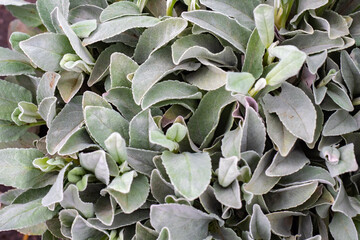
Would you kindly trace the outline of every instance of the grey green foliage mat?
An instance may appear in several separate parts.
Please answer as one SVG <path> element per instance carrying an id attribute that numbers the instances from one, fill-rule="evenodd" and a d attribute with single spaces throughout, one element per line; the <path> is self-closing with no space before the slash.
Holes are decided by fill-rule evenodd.
<path id="1" fill-rule="evenodd" d="M 228 240 L 313 239 L 357 240 L 360 236 L 360 173 L 358 169 L 360 158 L 360 48 L 360 0 L 146 0 L 124 1 L 104 0 L 38 0 L 35 5 L 22 0 L 0 0 L 22 23 L 12 28 L 10 39 L 11 49 L 0 48 L 0 108 L 0 184 L 15 188 L 0 195 L 0 231 L 17 230 L 25 234 L 42 235 L 42 239 L 105 240 Z"/>

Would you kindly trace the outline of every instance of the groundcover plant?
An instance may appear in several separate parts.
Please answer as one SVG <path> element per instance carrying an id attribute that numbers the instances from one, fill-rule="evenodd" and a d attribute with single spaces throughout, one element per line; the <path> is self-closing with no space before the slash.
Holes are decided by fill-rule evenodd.
<path id="1" fill-rule="evenodd" d="M 0 48 L 0 100 L 0 183 L 14 188 L 0 195 L 0 231 L 15 230 L 28 234 L 41 235 L 43 239 L 103 240 L 163 240 L 314 239 L 357 240 L 360 235 L 360 174 L 357 161 L 360 157 L 360 48 L 360 0 L 354 0 L 167 0 L 110 1 L 102 0 L 38 0 L 35 5 L 22 0 L 0 0 L 19 21 L 12 25 L 10 38 L 11 48 Z"/>

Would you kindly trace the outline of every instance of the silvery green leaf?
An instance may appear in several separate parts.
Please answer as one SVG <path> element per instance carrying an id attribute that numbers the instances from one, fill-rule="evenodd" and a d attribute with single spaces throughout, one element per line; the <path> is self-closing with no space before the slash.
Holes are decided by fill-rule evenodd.
<path id="1" fill-rule="evenodd" d="M 201 0 L 200 3 L 214 10 L 215 11 L 221 12 L 231 17 L 233 17 L 242 25 L 248 28 L 249 29 L 253 29 L 255 26 L 253 11 L 256 6 L 262 2 L 261 0 L 248 1 L 226 0 Z"/>
<path id="2" fill-rule="evenodd" d="M 156 24 L 156 25 L 145 30 L 140 37 L 135 50 L 134 57 L 135 61 L 141 64 L 147 60 L 150 55 L 160 48 L 165 45 L 181 33 L 188 25 L 187 21 L 181 18 L 170 18 Z"/>
<path id="3" fill-rule="evenodd" d="M 148 196 L 150 187 L 147 179 L 144 175 L 140 175 L 135 178 L 134 179 L 131 185 L 130 191 L 129 192 L 125 194 L 118 191 L 112 189 L 108 189 L 106 190 L 116 201 L 120 206 L 124 213 L 128 214 L 133 212 L 139 208 L 145 203 Z"/>
<path id="4" fill-rule="evenodd" d="M 53 23 L 56 28 L 60 28 L 69 40 L 70 43 L 76 54 L 84 61 L 88 64 L 94 64 L 95 60 L 94 59 L 88 50 L 82 44 L 80 40 L 74 31 L 70 26 L 67 21 L 63 15 L 60 11 L 58 7 L 56 7 L 51 14 L 53 15 Z"/>
<path id="5" fill-rule="evenodd" d="M 245 121 L 244 119 L 243 126 L 241 146 L 241 151 L 243 152 L 252 150 L 256 152 L 261 156 L 262 155 L 265 148 L 266 136 L 266 130 L 263 122 L 258 113 L 251 107 L 247 107 L 246 110 Z"/>
<path id="6" fill-rule="evenodd" d="M 280 59 L 280 61 L 266 76 L 266 80 L 269 86 L 273 86 L 282 83 L 299 72 L 306 59 L 306 54 L 297 48 L 293 46 L 278 46 L 273 48 L 269 48 L 269 54 L 276 57 Z"/>
<path id="7" fill-rule="evenodd" d="M 65 173 L 70 165 L 72 165 L 71 161 L 65 167 L 64 166 L 58 174 L 56 180 L 45 197 L 42 198 L 41 203 L 44 207 L 48 207 L 50 210 L 54 211 L 55 207 L 55 204 L 61 202 L 63 199 L 64 195 L 63 191 L 64 187 L 64 181 Z"/>
<path id="8" fill-rule="evenodd" d="M 8 121 L 0 120 L 0 143 L 3 144 L 9 144 L 12 142 L 16 141 L 20 138 L 26 133 L 30 126 L 24 125 L 19 126 L 13 122 Z M 19 146 L 14 146 L 15 148 Z"/>
<path id="9" fill-rule="evenodd" d="M 253 208 L 253 213 L 251 217 L 250 224 L 250 232 L 253 238 L 255 239 L 259 239 L 270 240 L 271 236 L 271 227 L 270 223 L 268 219 L 262 211 L 259 205 L 254 203 Z"/>
<path id="10" fill-rule="evenodd" d="M 175 41 L 171 46 L 172 50 L 172 54 L 173 62 L 178 65 L 181 62 L 190 59 L 195 58 L 199 60 L 206 59 L 210 61 L 216 65 L 233 67 L 237 65 L 237 59 L 233 51 L 230 47 L 223 47 L 220 43 L 214 36 L 207 34 L 192 34 L 183 37 Z"/>
<path id="11" fill-rule="evenodd" d="M 64 70 L 72 72 L 76 72 L 80 73 L 83 72 L 87 74 L 89 74 L 92 70 L 91 66 L 90 66 L 82 60 L 81 59 L 80 57 L 75 54 L 65 54 L 61 60 L 60 63 L 60 65 Z"/>
<path id="12" fill-rule="evenodd" d="M 94 144 L 93 140 L 90 137 L 88 133 L 85 128 L 86 127 L 81 127 L 83 128 L 80 128 L 72 134 L 58 152 L 61 155 L 70 155 L 78 152 L 87 148 L 94 147 L 98 147 L 98 145 Z"/>
<path id="13" fill-rule="evenodd" d="M 318 182 L 310 182 L 299 185 L 296 185 L 284 188 L 271 191 L 264 196 L 265 201 L 270 211 L 275 211 L 287 209 L 299 206 L 311 197 L 311 196 L 315 191 L 318 185 Z"/>
<path id="14" fill-rule="evenodd" d="M 80 153 L 79 155 L 80 161 L 80 165 L 85 169 L 94 173 L 97 179 L 104 183 L 108 185 L 110 180 L 110 176 L 109 167 L 106 160 L 106 155 L 104 151 L 102 150 L 92 152 L 88 153 Z"/>
<path id="15" fill-rule="evenodd" d="M 310 161 L 306 156 L 302 150 L 298 148 L 294 148 L 286 157 L 281 156 L 279 153 L 276 154 L 270 166 L 266 169 L 265 173 L 267 176 L 276 177 L 274 176 L 280 177 L 290 175 L 293 173 L 298 171 L 304 167 L 305 165 L 310 163 Z"/>
<path id="16" fill-rule="evenodd" d="M 104 142 L 113 132 L 117 132 L 124 138 L 127 143 L 129 139 L 129 125 L 128 121 L 123 118 L 119 113 L 111 109 L 106 108 L 97 106 L 86 106 L 84 112 L 85 122 L 87 127 L 90 134 L 102 147 L 106 147 Z"/>
<path id="17" fill-rule="evenodd" d="M 271 229 L 273 233 L 279 236 L 286 237 L 290 237 L 292 234 L 291 230 L 293 223 L 294 217 L 299 216 L 303 216 L 304 214 L 303 213 L 287 211 L 279 211 L 281 212 L 276 212 L 268 214 L 266 216 L 270 222 L 271 226 Z"/>
<path id="18" fill-rule="evenodd" d="M 336 136 L 344 134 L 353 132 L 358 130 L 360 126 L 358 126 L 358 124 L 355 118 L 346 111 L 344 110 L 338 110 L 330 116 L 324 126 L 323 133 L 321 133 L 325 136 Z"/>
<path id="19" fill-rule="evenodd" d="M 340 57 L 341 73 L 348 89 L 349 89 L 350 95 L 350 96 L 359 95 L 360 91 L 358 87 L 355 87 L 358 85 L 360 76 L 360 70 L 358 66 L 356 65 L 354 61 L 346 51 L 342 51 Z"/>
<path id="20" fill-rule="evenodd" d="M 137 105 L 134 101 L 132 97 L 132 93 L 131 89 L 124 87 L 116 87 L 111 89 L 103 95 L 105 99 L 114 105 L 125 118 L 126 119 L 130 121 L 136 115 L 141 111 L 141 107 Z M 118 96 L 122 96 L 121 98 Z"/>
<path id="21" fill-rule="evenodd" d="M 53 97 L 54 95 L 57 84 L 61 76 L 59 74 L 52 72 L 47 72 L 43 74 L 42 79 L 41 77 L 36 93 L 37 104 L 38 103 L 39 105 L 44 98 Z"/>
<path id="22" fill-rule="evenodd" d="M 142 101 L 144 97 L 153 86 L 165 76 L 176 71 L 183 70 L 192 71 L 197 69 L 200 64 L 192 63 L 194 62 L 184 63 L 176 66 L 172 61 L 171 54 L 171 47 L 165 47 L 158 50 L 151 55 L 136 71 L 132 80 L 133 95 L 135 102 L 139 105 Z"/>
<path id="23" fill-rule="evenodd" d="M 188 123 L 189 132 L 192 139 L 195 143 L 204 147 L 208 145 L 214 135 L 216 127 L 217 127 L 222 110 L 228 105 L 235 101 L 231 94 L 222 87 L 214 91 L 210 91 L 206 94 L 205 94 L 193 116 L 190 119 Z M 212 109 L 212 111 L 208 111 L 208 109 Z"/>
<path id="24" fill-rule="evenodd" d="M 93 5 L 80 5 L 71 9 L 69 13 L 68 19 L 69 23 L 73 23 L 72 24 L 86 20 L 91 20 L 96 19 L 98 23 L 99 22 L 100 22 L 99 18 L 103 10 L 101 7 Z M 73 3 L 73 1 L 70 2 Z M 102 1 L 97 1 L 100 2 Z"/>
<path id="25" fill-rule="evenodd" d="M 327 161 L 326 160 L 326 165 L 329 170 L 331 176 L 334 177 L 343 174 L 343 173 L 356 171 L 358 169 L 358 165 L 355 158 L 354 149 L 354 144 L 350 143 L 350 144 L 344 146 L 338 149 L 340 152 L 340 159 L 338 163 L 334 163 Z"/>
<path id="26" fill-rule="evenodd" d="M 237 162 L 238 164 L 238 158 L 234 156 L 235 157 L 224 158 L 220 158 L 219 162 L 218 177 L 218 181 L 221 186 L 225 188 L 229 186 L 240 174 L 240 172 L 238 169 Z"/>
<path id="27" fill-rule="evenodd" d="M 11 43 L 11 48 L 16 51 L 20 53 L 23 53 L 20 47 L 19 48 L 19 43 L 22 41 L 29 39 L 31 36 L 29 34 L 21 32 L 14 32 L 10 35 L 9 39 L 10 45 Z"/>
<path id="28" fill-rule="evenodd" d="M 339 184 L 339 189 L 335 200 L 331 208 L 334 212 L 340 212 L 344 214 L 350 218 L 354 217 L 360 213 L 360 202 L 357 198 L 348 196 L 343 183 L 340 179 Z"/>
<path id="29" fill-rule="evenodd" d="M 36 1 L 36 7 L 40 17 L 47 30 L 51 32 L 56 32 L 56 28 L 54 28 L 53 23 L 51 17 L 51 12 L 57 7 L 58 7 L 60 12 L 62 13 L 66 20 L 68 18 L 70 2 L 69 0 L 38 0 L 40 1 Z"/>
<path id="30" fill-rule="evenodd" d="M 208 234 L 208 224 L 216 218 L 212 215 L 210 215 L 200 211 L 190 206 L 175 204 L 163 204 L 161 205 L 152 205 L 150 209 L 150 220 L 151 224 L 157 232 L 160 232 L 163 227 L 167 227 L 169 230 L 173 240 L 191 239 L 196 240 L 200 240 L 206 238 Z M 179 222 L 182 222 L 183 224 L 179 226 Z M 188 231 L 184 231 L 185 228 Z"/>
<path id="31" fill-rule="evenodd" d="M 11 115 L 14 110 L 18 107 L 18 103 L 22 101 L 29 102 L 33 101 L 32 100 L 32 96 L 30 91 L 16 84 L 8 82 L 4 80 L 0 80 L 0 94 L 1 102 L 0 115 L 0 119 L 5 120 L 12 120 Z"/>
<path id="32" fill-rule="evenodd" d="M 19 6 L 13 5 L 8 5 L 6 8 L 14 17 L 20 20 L 27 26 L 30 27 L 37 27 L 43 24 L 42 23 L 42 22 L 37 11 L 36 6 L 35 4 L 30 3 L 28 4 Z"/>
<path id="33" fill-rule="evenodd" d="M 330 39 L 335 39 L 349 34 L 349 30 L 348 25 L 344 17 L 337 13 L 337 12 L 329 10 L 325 10 L 327 11 L 324 11 L 321 17 L 316 16 L 316 15 L 315 11 L 310 11 L 310 16 L 314 17 L 314 21 L 313 25 L 317 28 L 321 30 L 326 30 Z"/>
<path id="34" fill-rule="evenodd" d="M 27 5 L 30 3 L 24 0 L 1 0 L 0 3 L 0 5 L 4 5 L 6 6 L 10 5 L 19 6 Z"/>
<path id="35" fill-rule="evenodd" d="M 154 169 L 151 174 L 150 183 L 151 192 L 154 197 L 157 201 L 161 203 L 165 203 L 165 200 L 166 196 L 170 195 L 174 195 L 174 190 L 173 186 L 164 179 L 163 178 L 160 173 L 159 170 L 155 169 Z"/>
<path id="36" fill-rule="evenodd" d="M 329 50 L 337 48 L 341 48 L 345 44 L 343 39 L 341 38 L 333 39 L 329 39 L 328 34 L 325 32 L 316 30 L 313 34 L 299 34 L 292 38 L 284 41 L 282 44 L 285 45 L 292 45 L 296 47 L 307 54 L 311 54 L 323 52 L 325 50 Z"/>
<path id="37" fill-rule="evenodd" d="M 51 181 L 52 174 L 46 174 L 36 168 L 32 165 L 32 161 L 37 158 L 43 157 L 43 154 L 39 151 L 35 149 L 26 149 L 11 148 L 7 149 L 0 149 L 1 157 L 1 162 L 2 166 L 1 170 L 0 179 L 1 184 L 18 188 L 19 189 L 24 189 L 40 187 L 48 185 Z M 15 178 L 10 176 L 17 176 Z"/>
<path id="38" fill-rule="evenodd" d="M 111 190 L 125 194 L 129 193 L 133 180 L 136 176 L 137 175 L 135 171 L 132 171 L 124 173 L 120 176 L 115 177 L 108 186 L 107 189 Z"/>
<path id="39" fill-rule="evenodd" d="M 132 148 L 128 148 L 127 150 L 128 158 L 127 162 L 128 162 L 130 166 L 138 172 L 142 173 L 146 175 L 150 176 L 151 173 L 154 168 L 155 170 L 155 166 L 152 160 L 155 156 L 160 154 L 161 153 L 147 150 Z"/>
<path id="40" fill-rule="evenodd" d="M 35 74 L 34 69 L 31 65 L 29 59 L 28 59 L 22 54 L 18 52 L 5 48 L 0 47 L 0 75 L 3 76 L 9 76 L 25 74 Z"/>
<path id="41" fill-rule="evenodd" d="M 304 13 L 309 10 L 314 10 L 319 8 L 327 4 L 328 2 L 328 0 L 314 0 L 316 1 L 310 0 L 304 0 L 300 2 L 299 3 L 296 10 L 296 14 L 297 13 L 290 21 L 290 23 L 295 24 Z"/>
<path id="42" fill-rule="evenodd" d="M 219 203 L 215 196 L 214 191 L 214 190 L 210 185 L 206 188 L 208 189 L 199 197 L 200 202 L 204 208 L 208 213 L 212 213 L 219 216 L 222 214 L 222 208 L 221 203 Z"/>
<path id="43" fill-rule="evenodd" d="M 159 129 L 153 129 L 155 130 L 150 130 L 149 137 L 149 141 L 154 144 L 161 146 L 169 150 L 170 151 L 176 151 L 180 148 L 179 147 L 178 143 L 167 138 L 163 132 Z"/>
<path id="44" fill-rule="evenodd" d="M 97 27 L 97 22 L 94 18 L 93 20 L 86 20 L 75 23 L 72 26 L 71 24 L 71 28 L 79 38 L 84 38 L 89 37 L 89 36 Z"/>
<path id="45" fill-rule="evenodd" d="M 187 134 L 187 130 L 186 126 L 183 125 L 179 123 L 174 123 L 166 132 L 166 137 L 170 140 L 177 142 L 181 142 L 186 136 Z"/>
<path id="46" fill-rule="evenodd" d="M 214 193 L 217 200 L 222 204 L 228 207 L 234 208 L 235 209 L 239 209 L 242 207 L 241 198 L 241 193 L 239 183 L 236 179 L 236 181 L 233 181 L 231 185 L 230 185 L 225 188 L 219 185 L 218 181 L 214 183 Z"/>
<path id="47" fill-rule="evenodd" d="M 27 123 L 35 123 L 38 121 L 36 120 L 41 118 L 39 114 L 38 113 L 38 109 L 36 105 L 32 103 L 23 101 L 22 101 L 18 103 L 19 114 L 18 119 L 19 120 L 22 122 Z"/>
<path id="48" fill-rule="evenodd" d="M 89 91 L 87 91 L 83 93 L 82 106 L 83 110 L 86 106 L 96 106 L 112 109 L 112 106 L 102 97 L 93 92 Z"/>
<path id="49" fill-rule="evenodd" d="M 335 185 L 335 181 L 328 171 L 321 167 L 311 166 L 304 166 L 304 167 L 295 173 L 292 174 L 287 176 L 282 177 L 280 181 L 279 180 L 279 184 L 286 186 L 288 186 L 296 184 L 302 184 L 304 183 L 318 181 L 316 182 L 327 184 L 333 186 Z"/>
<path id="50" fill-rule="evenodd" d="M 256 80 L 252 74 L 247 72 L 227 72 L 226 75 L 226 90 L 246 95 L 252 87 Z"/>
<path id="51" fill-rule="evenodd" d="M 358 12 L 356 12 L 350 15 L 353 20 L 353 21 L 349 29 L 351 36 L 355 39 L 356 43 L 356 46 L 359 46 L 360 44 L 360 23 L 359 19 L 360 13 Z"/>
<path id="52" fill-rule="evenodd" d="M 358 239 L 358 233 L 355 225 L 352 219 L 341 213 L 334 213 L 334 215 L 330 224 L 329 225 L 329 229 L 332 236 L 335 240 L 339 240 L 344 239 L 354 240 Z"/>
<path id="53" fill-rule="evenodd" d="M 265 51 L 265 47 L 261 40 L 257 29 L 254 29 L 254 30 L 251 35 L 247 44 L 245 58 L 244 63 L 242 68 L 242 72 L 247 72 L 251 73 L 254 77 L 256 79 L 257 79 L 262 75 L 263 69 L 263 58 Z"/>
<path id="54" fill-rule="evenodd" d="M 157 240 L 157 236 L 159 235 L 156 231 L 148 227 L 143 225 L 139 222 L 137 222 L 136 225 L 136 238 L 139 239 L 156 240 Z"/>
<path id="55" fill-rule="evenodd" d="M 97 219 L 106 225 L 110 225 L 113 223 L 115 214 L 116 203 L 114 199 L 110 196 L 105 196 L 107 197 L 100 197 L 95 204 L 94 207 L 95 214 Z"/>
<path id="56" fill-rule="evenodd" d="M 156 124 L 153 119 L 150 109 L 146 109 L 141 112 L 134 117 L 130 122 L 129 130 L 130 140 L 130 147 L 135 148 L 144 149 L 148 149 L 148 150 L 152 149 L 157 150 L 157 147 L 154 146 L 154 144 L 150 143 L 149 138 L 149 134 L 150 130 L 153 130 L 157 128 Z"/>
<path id="57" fill-rule="evenodd" d="M 100 81 L 108 74 L 111 56 L 114 52 L 120 52 L 125 54 L 126 55 L 132 55 L 132 50 L 127 46 L 121 43 L 117 43 L 117 44 L 112 45 L 101 52 L 101 53 L 97 59 L 95 65 L 87 82 L 88 86 L 91 86 Z"/>
<path id="58" fill-rule="evenodd" d="M 167 227 L 163 227 L 165 228 L 162 228 L 157 239 L 155 240 L 170 240 L 172 239 L 171 236 L 169 229 Z"/>
<path id="59" fill-rule="evenodd" d="M 278 150 L 282 156 L 287 156 L 293 147 L 297 139 L 297 137 L 296 137 L 290 133 L 282 123 L 279 118 L 275 113 L 271 114 L 266 111 L 264 111 L 266 117 L 267 131 L 268 134 L 270 138 L 276 146 Z"/>
<path id="60" fill-rule="evenodd" d="M 156 18 L 148 16 L 126 16 L 120 18 L 109 21 L 99 24 L 97 29 L 87 38 L 85 38 L 83 42 L 84 46 L 92 44 L 96 42 L 105 40 L 120 34 L 130 29 L 139 28 L 145 28 L 153 26 L 160 21 Z"/>
<path id="61" fill-rule="evenodd" d="M 154 85 L 148 92 L 145 96 L 143 100 L 141 105 L 143 109 L 145 109 L 155 104 L 168 100 L 173 99 L 177 99 L 180 101 L 183 99 L 200 99 L 202 95 L 198 90 L 198 88 L 189 84 L 181 82 L 175 81 L 165 81 Z"/>
<path id="62" fill-rule="evenodd" d="M 327 93 L 333 101 L 343 109 L 350 112 L 354 110 L 354 107 L 349 97 L 344 89 L 333 83 L 329 83 L 328 85 L 327 83 Z"/>
<path id="63" fill-rule="evenodd" d="M 308 143 L 312 142 L 314 137 L 315 132 L 317 115 L 316 116 L 316 111 L 311 101 L 302 90 L 288 83 L 284 83 L 281 88 L 282 90 L 280 94 L 273 97 L 269 94 L 264 97 L 265 104 L 266 110 L 272 113 L 276 113 L 281 121 L 285 126 L 289 132 Z"/>
<path id="64" fill-rule="evenodd" d="M 8 122 L 9 127 L 11 128 L 7 128 L 6 126 L 2 125 L 2 121 L 0 121 L 0 129 L 2 129 L 2 131 L 0 131 L 0 149 L 13 148 L 33 148 L 33 142 L 37 140 L 39 140 L 39 138 L 36 134 L 28 132 L 26 132 L 27 128 L 27 126 L 22 126 L 20 127 L 15 125 L 14 123 Z M 8 136 L 3 137 L 3 131 L 7 132 Z M 20 134 L 14 130 L 15 129 L 20 129 Z M 16 139 L 17 137 L 17 140 L 13 140 L 11 139 Z M 3 140 L 7 141 L 5 142 L 1 141 Z"/>
<path id="65" fill-rule="evenodd" d="M 137 63 L 129 57 L 124 54 L 120 53 L 114 53 L 111 55 L 110 66 L 111 88 L 120 87 L 131 87 L 131 83 L 129 80 L 128 75 L 135 72 L 138 68 L 139 67 Z"/>
<path id="66" fill-rule="evenodd" d="M 100 21 L 103 22 L 126 16 L 132 16 L 141 15 L 141 11 L 140 13 L 138 6 L 135 3 L 126 1 L 119 1 L 121 2 L 116 2 L 110 5 L 103 10 L 100 16 Z"/>
<path id="67" fill-rule="evenodd" d="M 187 75 L 185 78 L 186 81 L 202 90 L 211 91 L 211 90 L 215 90 L 225 85 L 226 83 L 227 75 L 225 71 L 218 67 L 205 60 L 202 61 L 206 61 L 206 62 L 205 66 L 202 66 L 196 71 Z"/>
<path id="68" fill-rule="evenodd" d="M 273 43 L 275 33 L 274 32 L 274 9 L 272 6 L 265 4 L 259 4 L 254 10 L 254 18 L 256 27 L 261 40 L 264 46 L 267 48 Z"/>
<path id="69" fill-rule="evenodd" d="M 184 12 L 182 13 L 182 17 L 191 22 L 209 31 L 225 40 L 234 46 L 238 51 L 245 53 L 246 45 L 250 36 L 251 32 L 246 28 L 240 25 L 237 21 L 232 19 L 221 13 L 202 10 L 196 10 L 198 11 Z"/>
<path id="70" fill-rule="evenodd" d="M 3 231 L 14 230 L 18 230 L 24 228 L 33 226 L 46 221 L 52 218 L 56 213 L 49 210 L 41 205 L 41 200 L 36 200 L 27 203 L 21 204 L 14 204 L 1 209 L 0 212 L 0 230 Z"/>
<path id="71" fill-rule="evenodd" d="M 280 178 L 281 177 L 270 177 L 265 174 L 265 170 L 269 167 L 274 156 L 274 151 L 267 151 L 260 160 L 249 182 L 244 185 L 244 190 L 253 194 L 258 195 L 266 194 L 268 192 L 279 182 Z"/>
<path id="72" fill-rule="evenodd" d="M 146 219 L 149 219 L 149 210 L 147 209 L 140 209 L 130 214 L 127 214 L 123 212 L 119 212 L 114 216 L 114 220 L 112 224 L 109 226 L 105 225 L 102 223 L 97 219 L 96 218 L 88 219 L 88 222 L 92 224 L 94 226 L 100 229 L 106 230 L 110 230 L 119 229 L 119 228 L 132 225 L 139 221 L 142 221 Z"/>
<path id="73" fill-rule="evenodd" d="M 79 211 L 84 217 L 89 218 L 93 216 L 94 214 L 94 207 L 92 203 L 83 202 L 80 198 L 78 189 L 75 185 L 71 184 L 67 188 L 64 192 L 64 196 L 62 202 L 61 200 L 60 205 L 65 209 L 75 209 Z"/>
<path id="74" fill-rule="evenodd" d="M 174 186 L 176 190 L 180 192 L 183 196 L 190 200 L 193 200 L 200 196 L 206 189 L 210 182 L 211 174 L 211 159 L 208 153 L 189 153 L 175 154 L 168 151 L 164 151 L 161 157 L 167 173 L 169 175 L 171 182 Z"/>
<path id="75" fill-rule="evenodd" d="M 126 143 L 125 141 L 118 132 L 113 132 L 104 142 L 105 145 L 107 150 L 113 159 L 119 163 L 125 162 L 127 158 L 126 149 Z"/>
<path id="76" fill-rule="evenodd" d="M 310 55 L 307 56 L 306 61 L 308 67 L 310 72 L 313 74 L 316 74 L 319 68 L 324 64 L 327 57 L 327 52 L 325 49 L 324 51 Z"/>
<path id="77" fill-rule="evenodd" d="M 108 233 L 106 231 L 98 229 L 98 228 L 92 225 L 87 221 L 84 219 L 79 215 L 77 216 L 76 216 L 72 224 L 71 229 L 71 235 L 73 239 L 84 240 L 86 240 L 90 238 L 101 239 L 108 237 Z"/>
<path id="78" fill-rule="evenodd" d="M 47 134 L 46 143 L 46 148 L 48 152 L 52 155 L 56 153 L 62 148 L 73 133 L 80 129 L 84 122 L 83 112 L 81 105 L 81 98 L 76 96 L 72 101 L 65 105 L 65 106 L 52 122 Z"/>
<path id="79" fill-rule="evenodd" d="M 74 209 L 64 209 L 59 212 L 59 213 L 60 229 L 60 233 L 65 237 L 71 238 L 72 236 L 71 231 L 71 227 L 75 218 L 80 214 Z"/>
<path id="80" fill-rule="evenodd" d="M 241 127 L 239 127 L 235 129 L 227 132 L 227 134 L 226 132 L 222 141 L 221 149 L 222 155 L 226 158 L 235 157 L 239 159 L 240 159 L 241 155 L 241 147 L 242 135 L 242 131 L 243 131 Z"/>
<path id="81" fill-rule="evenodd" d="M 73 53 L 74 51 L 71 46 L 69 41 L 66 36 L 60 34 L 50 33 L 42 33 L 44 34 L 39 34 L 32 37 L 27 40 L 20 42 L 19 46 L 28 57 L 40 68 L 46 71 L 53 71 L 53 72 L 61 70 L 60 62 L 63 56 L 68 53 Z"/>
<path id="82" fill-rule="evenodd" d="M 97 6 L 103 9 L 107 7 L 108 5 L 107 1 L 105 0 L 71 0 L 70 3 L 70 9 L 76 8 L 76 7 L 84 5 L 90 5 Z"/>

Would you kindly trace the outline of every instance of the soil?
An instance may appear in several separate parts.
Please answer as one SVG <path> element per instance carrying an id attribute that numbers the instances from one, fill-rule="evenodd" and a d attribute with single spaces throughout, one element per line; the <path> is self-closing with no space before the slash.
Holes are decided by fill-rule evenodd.
<path id="1" fill-rule="evenodd" d="M 10 22 L 14 19 L 12 15 L 8 12 L 4 6 L 0 6 L 0 46 L 3 47 L 9 47 L 8 36 L 8 26 Z M 26 239 L 23 235 L 15 231 L 8 231 L 6 232 L 0 232 L 0 240 L 21 240 Z M 10 188 L 0 185 L 0 194 L 1 192 L 5 192 Z M 41 238 L 32 236 L 27 238 L 28 240 L 38 240 Z M 30 0 L 30 2 L 35 2 L 35 0 Z"/>

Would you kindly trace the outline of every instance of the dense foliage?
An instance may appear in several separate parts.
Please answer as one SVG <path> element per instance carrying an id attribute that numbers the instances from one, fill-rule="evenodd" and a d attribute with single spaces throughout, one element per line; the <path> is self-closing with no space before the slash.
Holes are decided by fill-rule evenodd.
<path id="1" fill-rule="evenodd" d="M 0 183 L 15 188 L 1 195 L 0 230 L 17 230 L 23 233 L 39 235 L 44 239 L 103 240 L 164 240 L 313 239 L 357 240 L 360 235 L 360 172 L 357 165 L 360 158 L 360 48 L 360 0 L 354 0 L 141 0 L 129 1 L 83 0 L 38 0 L 35 5 L 22 0 L 0 0 L 18 20 L 11 24 L 10 49 L 0 48 L 0 100 Z"/>

